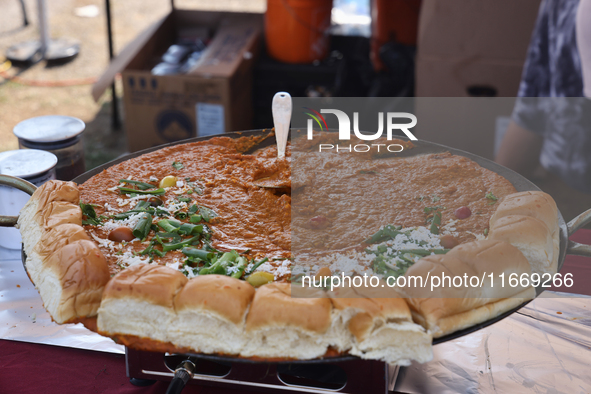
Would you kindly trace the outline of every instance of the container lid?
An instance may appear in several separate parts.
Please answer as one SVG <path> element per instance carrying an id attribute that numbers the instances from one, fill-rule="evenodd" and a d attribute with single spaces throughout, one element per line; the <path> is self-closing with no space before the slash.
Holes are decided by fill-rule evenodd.
<path id="1" fill-rule="evenodd" d="M 56 156 L 52 153 L 40 150 L 28 149 L 23 149 L 21 150 L 17 150 L 0 152 L 0 174 L 8 175 L 23 178 L 29 178 L 41 174 L 50 170 L 56 165 L 58 160 Z"/>
<path id="2" fill-rule="evenodd" d="M 85 123 L 81 120 L 73 117 L 58 115 L 50 115 L 31 118 L 23 121 L 19 123 L 14 127 L 13 132 L 18 138 L 33 142 L 46 143 L 57 142 L 72 138 L 80 134 L 85 128 Z"/>

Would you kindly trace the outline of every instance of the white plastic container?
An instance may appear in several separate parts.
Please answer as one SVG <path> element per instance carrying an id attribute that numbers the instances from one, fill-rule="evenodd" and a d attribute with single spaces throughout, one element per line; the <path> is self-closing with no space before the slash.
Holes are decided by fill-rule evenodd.
<path id="1" fill-rule="evenodd" d="M 47 151 L 55 154 L 58 159 L 58 163 L 56 167 L 56 178 L 62 180 L 68 181 L 85 172 L 84 150 L 81 137 L 85 127 L 85 123 L 81 120 L 70 116 L 54 115 L 46 115 L 27 119 L 17 124 L 13 130 L 14 135 L 18 137 L 20 149 L 35 149 Z"/>
<path id="2" fill-rule="evenodd" d="M 22 178 L 39 187 L 48 180 L 55 179 L 55 167 L 58 161 L 57 157 L 52 153 L 39 150 L 27 149 L 25 150 L 19 150 L 0 152 L 0 174 Z M 27 193 L 10 187 L 0 185 L 0 215 L 17 216 L 30 197 Z M 18 228 L 0 227 L 0 246 L 11 249 L 20 249 L 22 240 Z"/>

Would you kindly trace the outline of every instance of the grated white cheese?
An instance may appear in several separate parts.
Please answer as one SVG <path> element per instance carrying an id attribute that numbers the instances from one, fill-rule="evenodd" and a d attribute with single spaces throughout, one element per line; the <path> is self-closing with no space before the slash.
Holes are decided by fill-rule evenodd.
<path id="1" fill-rule="evenodd" d="M 371 245 L 368 249 L 373 251 L 377 251 L 379 245 L 387 245 L 391 250 L 410 249 L 443 249 L 440 243 L 439 236 L 431 233 L 429 229 L 422 226 L 414 228 L 404 228 L 399 231 L 404 232 L 409 232 L 408 236 L 404 234 L 399 234 L 393 239 L 380 244 Z M 423 242 L 423 245 L 419 244 Z"/>
<path id="2" fill-rule="evenodd" d="M 136 196 L 127 198 L 117 198 L 117 203 L 119 207 L 127 205 L 131 203 L 132 202 L 136 202 L 136 205 L 138 200 L 144 200 L 148 199 L 153 196 L 149 195 L 140 195 Z"/>
<path id="3" fill-rule="evenodd" d="M 478 240 L 485 240 L 486 238 L 487 237 L 483 235 L 485 234 L 479 234 L 469 231 L 465 231 L 468 233 L 474 236 Z"/>
<path id="4" fill-rule="evenodd" d="M 170 213 L 171 214 L 177 211 L 184 209 L 186 209 L 188 205 L 187 204 L 186 202 L 172 202 L 166 207 L 162 206 L 159 208 Z"/>
<path id="5" fill-rule="evenodd" d="M 102 227 L 107 231 L 110 231 L 122 226 L 128 227 L 132 229 L 142 217 L 145 213 L 139 212 L 133 214 L 129 217 L 125 219 L 121 220 L 117 220 L 111 219 L 105 222 Z"/>
<path id="6" fill-rule="evenodd" d="M 127 267 L 135 265 L 141 263 L 146 263 L 149 261 L 149 257 L 134 256 L 132 251 L 126 251 L 120 256 L 119 257 L 117 263 L 123 265 Z"/>
<path id="7" fill-rule="evenodd" d="M 440 230 L 442 234 L 450 234 L 454 236 L 458 236 L 457 230 L 455 226 L 458 221 L 459 220 L 455 220 L 451 219 L 447 224 L 440 226 Z"/>
<path id="8" fill-rule="evenodd" d="M 178 258 L 174 258 L 172 262 L 170 262 L 166 263 L 167 266 L 173 268 L 173 269 L 182 271 L 181 268 L 181 263 L 179 259 Z"/>
<path id="9" fill-rule="evenodd" d="M 315 275 L 321 267 L 329 267 L 333 275 L 341 275 L 350 276 L 356 274 L 362 274 L 373 275 L 374 273 L 371 267 L 373 260 L 377 257 L 378 251 L 378 247 L 386 247 L 386 253 L 390 255 L 394 255 L 396 251 L 406 249 L 442 249 L 438 235 L 432 234 L 428 228 L 420 226 L 415 228 L 404 228 L 399 231 L 409 233 L 407 234 L 399 234 L 394 239 L 378 244 L 368 246 L 367 251 L 349 251 L 334 253 L 310 259 L 314 263 L 306 263 L 306 258 L 302 259 L 296 256 L 296 262 L 293 271 L 294 275 L 301 273 Z M 397 261 L 403 261 L 396 257 L 392 256 L 392 258 L 387 264 L 390 268 L 395 269 Z"/>
<path id="10" fill-rule="evenodd" d="M 115 211 L 119 211 L 116 208 L 112 207 L 109 203 L 105 203 L 104 206 L 106 210 L 111 212 Z"/>
<path id="11" fill-rule="evenodd" d="M 291 271 L 291 261 L 289 260 L 284 260 L 280 266 L 276 267 L 275 275 L 275 279 L 276 279 L 282 276 L 290 275 Z"/>
<path id="12" fill-rule="evenodd" d="M 110 240 L 101 238 L 90 232 L 90 234 L 100 246 L 112 252 L 116 251 L 115 250 L 115 242 Z"/>
<path id="13" fill-rule="evenodd" d="M 198 276 L 193 270 L 189 268 L 190 269 L 180 269 L 182 270 L 180 271 L 186 275 L 188 279 L 194 278 L 194 277 Z"/>
<path id="14" fill-rule="evenodd" d="M 283 276 L 290 275 L 291 271 L 291 260 L 283 260 L 280 265 L 275 266 L 270 262 L 266 262 L 259 266 L 255 272 L 263 271 L 268 272 L 274 274 L 274 278 L 277 279 Z M 250 266 L 249 270 L 253 268 Z"/>

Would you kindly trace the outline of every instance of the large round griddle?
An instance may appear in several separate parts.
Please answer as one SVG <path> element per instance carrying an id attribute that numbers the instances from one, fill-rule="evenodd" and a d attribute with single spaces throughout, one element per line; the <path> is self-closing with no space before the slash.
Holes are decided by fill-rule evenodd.
<path id="1" fill-rule="evenodd" d="M 494 162 L 471 153 L 426 141 L 412 141 L 414 148 L 396 154 L 397 157 L 406 157 L 427 154 L 449 152 L 455 155 L 467 157 L 477 163 L 482 167 L 501 175 L 513 184 L 517 191 L 540 190 L 535 184 L 519 174 Z M 591 247 L 587 245 L 581 245 L 567 239 L 571 234 L 591 221 L 591 208 L 567 224 L 559 211 L 560 247 L 558 263 L 558 272 L 562 268 L 566 254 L 573 254 L 591 257 Z M 125 155 L 89 171 L 73 179 L 79 185 L 105 169 L 122 162 L 166 147 L 188 143 L 207 140 L 215 136 L 206 136 L 187 139 L 162 145 Z M 474 332 L 491 325 L 514 313 L 531 301 L 527 301 L 517 307 L 484 322 L 433 340 L 434 345 L 452 340 Z M 233 138 L 256 136 L 266 136 L 261 142 L 246 153 L 275 144 L 272 130 L 252 130 L 248 131 L 227 133 L 222 136 Z M 237 362 L 252 363 L 269 362 L 268 360 L 201 354 L 188 354 L 186 355 L 203 359 L 220 362 Z M 312 360 L 274 360 L 271 362 L 286 363 L 315 363 L 345 361 L 353 360 L 357 357 L 346 355 L 341 356 L 328 357 Z M 543 292 L 543 288 L 539 287 L 535 290 L 538 296 Z M 395 138 L 406 139 L 404 136 Z M 0 178 L 0 184 L 4 183 Z"/>

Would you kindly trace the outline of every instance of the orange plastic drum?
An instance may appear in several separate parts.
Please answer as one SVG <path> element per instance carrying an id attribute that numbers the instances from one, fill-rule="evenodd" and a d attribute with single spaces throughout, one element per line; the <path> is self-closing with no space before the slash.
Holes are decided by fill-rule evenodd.
<path id="1" fill-rule="evenodd" d="M 418 24 L 421 5 L 422 0 L 372 0 L 371 4 L 372 12 L 372 26 L 371 51 L 370 56 L 375 69 L 379 71 L 385 68 L 379 57 L 379 50 L 381 46 L 390 41 L 395 41 L 407 45 L 413 46 L 417 44 Z"/>
<path id="2" fill-rule="evenodd" d="M 329 29 L 331 21 L 332 0 L 268 0 L 265 21 L 265 30 L 267 49 L 270 56 L 277 60 L 288 63 L 308 63 L 325 58 L 329 49 Z"/>

